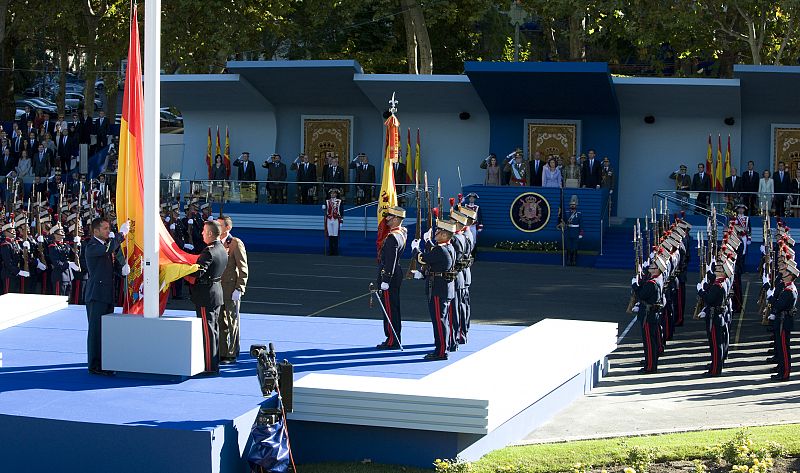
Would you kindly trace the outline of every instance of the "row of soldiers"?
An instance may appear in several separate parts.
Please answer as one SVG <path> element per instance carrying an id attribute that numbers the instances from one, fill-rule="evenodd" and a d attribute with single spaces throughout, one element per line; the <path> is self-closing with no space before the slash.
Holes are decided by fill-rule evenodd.
<path id="1" fill-rule="evenodd" d="M 433 330 L 434 350 L 424 356 L 424 360 L 447 360 L 449 352 L 457 351 L 460 345 L 467 343 L 471 315 L 469 294 L 475 237 L 470 228 L 475 225 L 477 218 L 477 206 L 464 205 L 460 195 L 456 206 L 455 199 L 450 199 L 451 207 L 448 220 L 440 217 L 438 209 L 432 209 L 428 231 L 411 241 L 412 259 L 407 278 L 425 279 L 427 302 Z M 401 225 L 406 211 L 400 207 L 388 207 L 383 214 L 383 222 L 387 229 L 387 235 L 379 242 L 379 270 L 377 279 L 380 287 L 375 291 L 385 313 L 384 325 L 385 340 L 376 347 L 382 350 L 401 349 L 401 323 L 399 290 L 404 276 L 399 260 L 404 250 L 407 239 L 407 230 Z M 421 213 L 418 212 L 417 229 L 421 223 Z"/>
<path id="2" fill-rule="evenodd" d="M 637 242 L 637 274 L 632 281 L 632 298 L 631 311 L 636 312 L 641 329 L 644 354 L 642 373 L 657 372 L 658 360 L 674 332 L 674 327 L 682 325 L 685 308 L 685 284 L 689 258 L 688 246 L 691 226 L 678 216 L 668 227 L 666 218 L 660 218 L 653 226 L 653 240 L 657 242 L 646 260 L 642 260 L 642 236 L 637 224 L 634 235 Z M 751 240 L 751 229 L 746 206 L 740 204 L 736 206 L 737 214 L 730 219 L 719 237 L 716 211 L 713 207 L 707 223 L 706 236 L 699 232 L 696 236 L 701 280 L 697 283 L 697 303 L 694 318 L 704 320 L 710 356 L 705 376 L 715 377 L 721 374 L 729 352 L 731 328 L 734 314 L 742 310 L 741 280 L 745 256 Z M 769 227 L 769 219 L 765 219 L 765 244 L 762 248 L 761 272 L 763 285 L 760 310 L 773 335 L 773 345 L 770 360 L 776 363 L 773 379 L 781 381 L 788 379 L 791 367 L 789 340 L 793 325 L 797 291 L 794 281 L 800 272 L 794 261 L 794 241 L 789 234 L 789 229 L 779 220 L 774 245 Z"/>
<path id="3" fill-rule="evenodd" d="M 104 218 L 115 224 L 113 205 L 108 201 L 87 199 L 76 196 L 71 197 L 65 193 L 59 204 L 51 207 L 46 199 L 35 202 L 29 201 L 26 206 L 20 201 L 10 203 L 8 207 L 0 204 L 0 229 L 2 233 L 0 244 L 0 293 L 50 294 L 67 296 L 70 303 L 83 305 L 85 284 L 87 276 L 83 242 L 92 236 L 89 227 L 94 218 Z M 120 304 L 123 296 L 125 257 L 120 253 L 116 257 L 117 270 L 113 283 L 116 304 Z"/>

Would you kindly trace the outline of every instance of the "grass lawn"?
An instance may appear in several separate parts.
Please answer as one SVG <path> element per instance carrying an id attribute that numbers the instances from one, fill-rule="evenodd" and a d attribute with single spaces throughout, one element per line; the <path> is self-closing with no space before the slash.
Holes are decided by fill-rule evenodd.
<path id="1" fill-rule="evenodd" d="M 598 466 L 620 464 L 625 457 L 628 448 L 636 446 L 657 448 L 656 462 L 704 458 L 708 456 L 707 448 L 731 440 L 740 429 L 724 429 L 648 436 L 619 438 L 509 447 L 492 452 L 472 464 L 471 472 L 478 473 L 515 472 L 536 473 L 570 471 L 577 462 Z M 785 448 L 787 455 L 795 457 L 800 456 L 800 424 L 783 425 L 747 428 L 754 443 L 777 442 Z M 419 473 L 427 470 L 415 468 L 375 464 L 347 463 L 323 463 L 298 466 L 300 473 Z"/>

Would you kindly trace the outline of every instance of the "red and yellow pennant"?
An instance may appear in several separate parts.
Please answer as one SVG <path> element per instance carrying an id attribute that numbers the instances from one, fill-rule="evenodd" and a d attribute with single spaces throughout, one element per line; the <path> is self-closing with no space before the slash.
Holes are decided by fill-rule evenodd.
<path id="1" fill-rule="evenodd" d="M 131 269 L 126 286 L 126 295 L 123 305 L 123 312 L 130 314 L 143 314 L 143 277 L 142 266 L 144 231 L 158 231 L 160 255 L 159 259 L 160 313 L 163 313 L 166 302 L 170 283 L 196 271 L 199 267 L 195 264 L 198 256 L 186 253 L 179 249 L 160 219 L 156 229 L 142 229 L 144 220 L 143 143 L 143 97 L 140 48 L 136 9 L 131 9 L 129 50 L 128 55 L 128 70 L 126 74 L 120 131 L 119 162 L 117 180 L 116 205 L 118 222 L 131 221 L 131 229 L 123 246 L 124 254 Z"/>
<path id="2" fill-rule="evenodd" d="M 224 151 L 223 162 L 226 168 L 226 175 L 229 179 L 230 177 L 231 166 L 230 157 L 229 130 L 227 126 L 226 127 L 225 149 Z"/>
<path id="3" fill-rule="evenodd" d="M 206 160 L 208 172 L 208 178 L 211 179 L 212 173 L 212 168 L 214 164 L 214 157 L 212 154 L 212 146 L 211 131 L 211 127 L 209 127 L 208 132 L 207 149 Z"/>
<path id="4" fill-rule="evenodd" d="M 398 201 L 395 184 L 396 180 L 394 174 L 393 162 L 399 158 L 399 148 L 400 144 L 399 129 L 399 121 L 393 113 L 384 123 L 386 130 L 386 148 L 383 163 L 381 185 L 377 208 L 377 215 L 378 225 L 376 245 L 379 252 L 383 242 L 388 233 L 389 229 L 384 220 L 383 213 L 389 207 L 397 206 Z"/>

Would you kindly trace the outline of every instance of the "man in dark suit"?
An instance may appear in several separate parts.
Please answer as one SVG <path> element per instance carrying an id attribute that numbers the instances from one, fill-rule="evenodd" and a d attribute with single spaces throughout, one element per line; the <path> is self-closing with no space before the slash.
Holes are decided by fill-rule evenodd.
<path id="1" fill-rule="evenodd" d="M 88 367 L 90 374 L 111 374 L 102 369 L 101 362 L 102 358 L 101 351 L 102 316 L 114 312 L 114 261 L 126 234 L 129 230 L 130 224 L 126 222 L 122 224 L 117 235 L 112 236 L 109 222 L 101 218 L 95 218 L 91 224 L 92 238 L 87 240 L 84 254 L 88 273 L 88 279 L 85 290 L 85 299 L 88 321 L 87 345 Z M 122 267 L 122 275 L 127 276 L 131 270 L 126 262 Z"/>
<path id="2" fill-rule="evenodd" d="M 752 160 L 747 163 L 747 170 L 742 173 L 741 180 L 741 191 L 745 193 L 743 202 L 747 207 L 750 215 L 755 215 L 758 213 L 757 196 L 760 176 L 758 172 L 754 170 L 754 163 Z"/>
<path id="3" fill-rule="evenodd" d="M 350 169 L 355 169 L 355 182 L 360 185 L 356 185 L 356 205 L 372 202 L 374 193 L 373 190 L 376 177 L 375 167 L 368 162 L 368 156 L 364 153 L 360 153 L 349 165 Z"/>
<path id="4" fill-rule="evenodd" d="M 710 205 L 710 196 L 709 191 L 711 191 L 711 180 L 709 175 L 705 171 L 705 166 L 703 163 L 699 163 L 697 168 L 698 172 L 693 176 L 692 183 L 692 191 L 698 192 L 696 200 L 697 205 L 708 209 Z M 703 211 L 697 211 L 700 213 L 706 213 Z"/>
<path id="5" fill-rule="evenodd" d="M 46 135 L 48 133 L 52 135 L 54 130 L 55 125 L 55 121 L 51 120 L 50 121 L 50 117 L 49 113 L 45 112 L 43 115 L 44 119 L 41 127 L 44 131 Z"/>
<path id="6" fill-rule="evenodd" d="M 97 136 L 97 140 L 98 146 L 102 148 L 106 146 L 108 142 L 107 136 L 109 131 L 110 126 L 109 121 L 105 116 L 105 112 L 100 110 L 95 126 L 95 132 Z"/>
<path id="7" fill-rule="evenodd" d="M 393 164 L 394 175 L 395 181 L 395 185 L 397 194 L 401 194 L 407 190 L 405 185 L 403 185 L 407 183 L 407 174 L 406 165 L 399 160 L 399 155 L 397 159 Z"/>
<path id="8" fill-rule="evenodd" d="M 274 154 L 261 165 L 267 169 L 267 181 L 268 179 L 267 187 L 270 198 L 270 203 L 278 203 L 282 204 L 286 203 L 287 185 L 285 182 L 287 179 L 287 170 L 285 164 L 281 162 L 281 156 L 278 154 Z"/>
<path id="9" fill-rule="evenodd" d="M 601 165 L 600 161 L 596 159 L 596 153 L 594 149 L 590 149 L 588 152 L 588 158 L 584 166 L 582 166 L 582 187 L 589 188 L 599 189 L 601 182 Z"/>
<path id="10" fill-rule="evenodd" d="M 207 245 L 200 254 L 197 260 L 200 269 L 191 275 L 192 281 L 191 299 L 195 306 L 197 316 L 203 320 L 203 334 L 205 369 L 206 373 L 214 375 L 219 373 L 219 320 L 220 307 L 224 304 L 221 282 L 222 275 L 227 265 L 228 257 L 227 252 L 219 238 L 221 233 L 220 225 L 215 221 L 205 221 L 203 228 L 203 241 Z"/>
<path id="11" fill-rule="evenodd" d="M 94 130 L 94 124 L 92 118 L 88 114 L 88 113 L 85 109 L 80 119 L 80 126 L 76 128 L 79 139 L 79 144 L 89 144 L 91 136 Z"/>
<path id="12" fill-rule="evenodd" d="M 529 185 L 534 186 L 542 186 L 542 175 L 545 164 L 541 161 L 541 153 L 538 151 L 536 151 L 533 156 L 529 163 Z"/>
<path id="13" fill-rule="evenodd" d="M 774 182 L 774 190 L 775 194 L 774 199 L 776 216 L 784 218 L 786 205 L 787 195 L 791 190 L 790 188 L 791 178 L 789 174 L 785 169 L 785 163 L 781 161 L 778 164 L 778 169 L 773 176 Z"/>
<path id="14" fill-rule="evenodd" d="M 345 176 L 344 175 L 344 169 L 339 164 L 339 158 L 335 155 L 329 155 L 329 160 L 323 171 L 323 188 L 325 195 L 329 195 L 329 190 L 332 188 L 337 188 L 340 186 L 344 187 Z"/>
<path id="15" fill-rule="evenodd" d="M 24 129 L 29 121 L 34 121 L 35 117 L 35 113 L 32 111 L 30 106 L 26 105 L 24 108 L 24 112 L 21 116 L 18 123 L 20 128 Z"/>
<path id="16" fill-rule="evenodd" d="M 60 169 L 63 175 L 68 175 L 72 167 L 72 160 L 75 155 L 76 157 L 76 147 L 75 138 L 70 136 L 69 130 L 62 130 L 61 136 L 56 138 L 57 154 L 60 164 Z"/>
<path id="17" fill-rule="evenodd" d="M 731 167 L 731 175 L 725 179 L 723 189 L 725 193 L 725 199 L 732 211 L 735 204 L 741 202 L 741 196 L 740 196 L 742 181 L 738 176 L 735 168 Z"/>
<path id="18" fill-rule="evenodd" d="M 28 135 L 28 146 L 27 150 L 29 155 L 36 152 L 39 143 L 35 132 L 30 132 Z"/>
<path id="19" fill-rule="evenodd" d="M 237 175 L 237 179 L 240 181 L 256 181 L 256 172 L 254 164 L 250 160 L 250 153 L 246 151 L 241 154 L 241 156 L 234 161 L 233 165 L 238 168 Z"/>
<path id="20" fill-rule="evenodd" d="M 40 143 L 37 151 L 32 157 L 32 169 L 35 176 L 44 178 L 49 177 L 50 169 L 51 169 L 50 164 L 52 160 L 51 155 L 51 151 L 45 148 L 44 144 Z"/>
<path id="21" fill-rule="evenodd" d="M 291 166 L 292 170 L 297 172 L 297 182 L 305 184 L 298 184 L 298 194 L 301 204 L 313 204 L 315 199 L 317 188 L 313 183 L 317 182 L 316 164 L 310 163 L 307 155 L 302 152 Z"/>
<path id="22" fill-rule="evenodd" d="M 10 172 L 15 169 L 16 165 L 16 159 L 12 155 L 10 149 L 4 150 L 2 158 L 0 158 L 0 177 L 5 177 Z"/>

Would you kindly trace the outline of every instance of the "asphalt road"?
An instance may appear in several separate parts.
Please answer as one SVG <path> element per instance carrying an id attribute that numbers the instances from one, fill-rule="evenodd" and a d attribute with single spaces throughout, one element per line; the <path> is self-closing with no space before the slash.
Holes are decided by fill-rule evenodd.
<path id="1" fill-rule="evenodd" d="M 473 282 L 471 287 L 472 321 L 479 323 L 530 325 L 544 318 L 562 318 L 617 322 L 628 322 L 623 311 L 628 300 L 630 273 L 620 270 L 597 270 L 590 268 L 567 268 L 555 266 L 485 262 L 478 260 L 473 267 Z M 377 267 L 374 259 L 364 258 L 262 253 L 249 253 L 249 279 L 246 293 L 242 300 L 242 313 L 361 318 L 381 318 L 379 306 L 368 307 L 368 284 L 376 279 Z M 405 279 L 401 291 L 401 311 L 404 320 L 429 321 L 423 281 Z M 194 309 L 190 302 L 184 301 L 170 301 L 168 308 Z M 407 269 L 408 261 L 403 261 L 403 269 Z"/>

